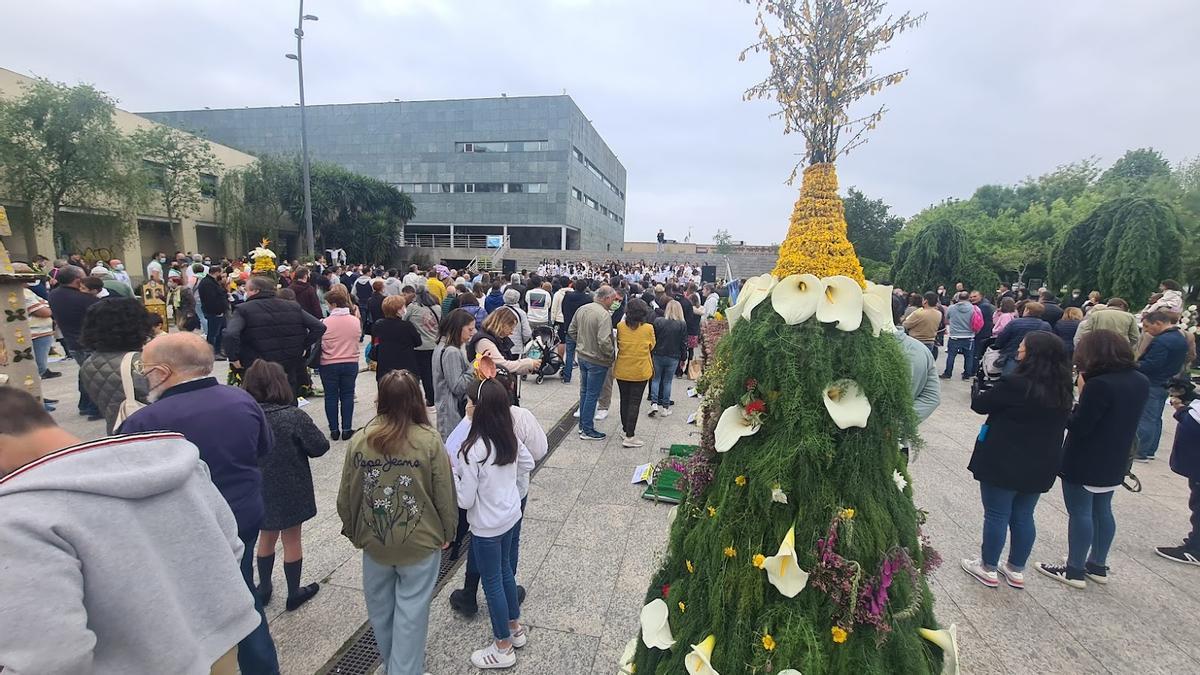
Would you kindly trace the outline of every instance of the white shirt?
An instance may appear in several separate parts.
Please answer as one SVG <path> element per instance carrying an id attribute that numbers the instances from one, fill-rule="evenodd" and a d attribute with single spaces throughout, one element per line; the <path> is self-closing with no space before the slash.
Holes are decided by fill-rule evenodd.
<path id="1" fill-rule="evenodd" d="M 552 298 L 550 293 L 540 288 L 534 288 L 527 291 L 525 296 L 525 300 L 528 307 L 528 318 L 530 322 L 537 323 L 549 323 L 550 307 Z"/>
<path id="2" fill-rule="evenodd" d="M 458 506 L 467 511 L 467 519 L 475 536 L 486 537 L 500 536 L 512 528 L 521 518 L 520 503 L 521 499 L 518 483 L 519 475 L 531 473 L 535 463 L 529 449 L 518 440 L 517 461 L 501 466 L 494 465 L 495 453 L 489 451 L 481 438 L 467 452 L 466 461 L 460 462 L 454 469 Z"/>
<path id="3" fill-rule="evenodd" d="M 404 286 L 412 286 L 415 290 L 420 280 L 424 278 L 419 273 L 410 272 L 404 275 L 402 282 Z"/>
<path id="4" fill-rule="evenodd" d="M 528 448 L 535 462 L 543 460 L 548 451 L 548 439 L 541 425 L 531 411 L 517 406 L 510 406 L 516 438 Z M 468 416 L 463 418 L 447 438 L 445 444 L 450 457 L 452 467 L 457 468 L 459 457 L 458 452 L 469 433 L 472 419 Z M 530 477 L 530 471 L 518 474 L 518 490 L 522 499 L 527 496 Z"/>

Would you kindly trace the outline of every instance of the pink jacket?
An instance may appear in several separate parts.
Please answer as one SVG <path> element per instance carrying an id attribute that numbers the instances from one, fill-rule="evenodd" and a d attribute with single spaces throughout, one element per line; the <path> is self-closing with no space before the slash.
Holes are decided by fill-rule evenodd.
<path id="1" fill-rule="evenodd" d="M 321 365 L 327 365 L 339 363 L 357 363 L 359 356 L 359 342 L 361 335 L 361 324 L 358 318 L 351 315 L 348 309 L 342 308 L 336 308 L 323 321 L 326 327 L 321 346 L 322 351 Z"/>

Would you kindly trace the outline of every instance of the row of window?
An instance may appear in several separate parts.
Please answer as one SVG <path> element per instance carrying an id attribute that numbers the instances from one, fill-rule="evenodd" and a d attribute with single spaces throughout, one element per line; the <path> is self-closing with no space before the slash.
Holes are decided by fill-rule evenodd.
<path id="1" fill-rule="evenodd" d="M 162 164 L 148 160 L 143 160 L 143 167 L 148 176 L 149 188 L 156 190 L 164 190 L 166 186 L 165 172 L 166 168 Z M 215 198 L 217 193 L 218 179 L 214 174 L 201 173 L 199 179 L 201 196 L 208 198 Z"/>
<path id="2" fill-rule="evenodd" d="M 606 186 L 623 200 L 625 199 L 625 193 L 609 180 L 590 159 L 586 158 L 582 151 L 576 147 L 572 146 L 574 158 L 581 164 L 582 164 Z"/>
<path id="3" fill-rule="evenodd" d="M 598 211 L 603 215 L 613 221 L 623 225 L 625 220 L 616 211 L 612 211 L 591 197 L 587 195 L 577 188 L 571 187 L 572 197 L 579 201 L 584 203 L 587 207 Z"/>
<path id="4" fill-rule="evenodd" d="M 487 142 L 459 142 L 455 144 L 455 151 L 469 153 L 500 152 L 525 152 L 546 151 L 550 150 L 550 144 L 548 140 L 536 140 L 534 141 L 509 141 Z"/>
<path id="5" fill-rule="evenodd" d="M 398 183 L 394 185 L 403 192 L 414 193 L 517 193 L 544 194 L 549 192 L 547 183 L 500 183 Z"/>

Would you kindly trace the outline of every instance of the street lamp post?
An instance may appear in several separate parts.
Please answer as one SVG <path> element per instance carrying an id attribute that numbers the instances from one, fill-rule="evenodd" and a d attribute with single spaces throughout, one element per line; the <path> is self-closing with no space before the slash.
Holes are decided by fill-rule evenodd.
<path id="1" fill-rule="evenodd" d="M 304 21 L 317 21 L 319 17 L 309 14 L 304 14 L 303 8 L 304 0 L 299 0 L 298 26 L 294 31 L 297 42 L 296 54 L 286 54 L 286 58 L 297 61 L 299 85 L 299 98 L 301 121 L 302 164 L 302 174 L 304 201 L 304 216 L 307 251 L 315 259 L 315 242 L 312 218 L 310 172 L 310 162 L 307 141 L 306 112 L 305 103 L 302 49 L 302 42 L 304 34 L 303 27 Z"/>

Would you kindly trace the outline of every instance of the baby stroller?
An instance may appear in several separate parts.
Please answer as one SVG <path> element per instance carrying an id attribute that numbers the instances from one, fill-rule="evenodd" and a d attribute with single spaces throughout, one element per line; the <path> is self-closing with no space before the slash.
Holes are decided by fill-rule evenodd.
<path id="1" fill-rule="evenodd" d="M 554 374 L 559 372 L 563 366 L 563 360 L 557 349 L 559 342 L 552 327 L 548 326 L 540 326 L 533 331 L 534 338 L 525 346 L 525 357 L 542 360 L 541 366 L 537 369 L 536 384 L 543 383 L 545 376 Z"/>
<path id="2" fill-rule="evenodd" d="M 973 398 L 995 385 L 1002 373 L 1002 353 L 993 347 L 995 337 L 988 337 L 976 344 L 974 348 L 982 353 L 972 385 L 971 394 Z"/>

